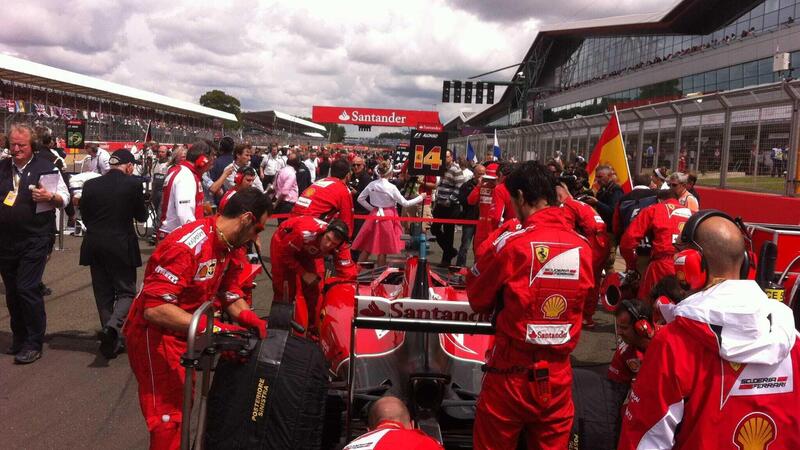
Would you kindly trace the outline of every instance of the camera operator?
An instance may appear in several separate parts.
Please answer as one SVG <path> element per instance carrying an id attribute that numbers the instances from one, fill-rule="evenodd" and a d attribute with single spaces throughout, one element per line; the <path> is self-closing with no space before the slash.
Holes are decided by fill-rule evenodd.
<path id="1" fill-rule="evenodd" d="M 746 237 L 739 225 L 721 211 L 706 210 L 697 212 L 685 225 L 677 245 L 686 249 L 678 255 L 694 261 L 693 269 L 685 271 L 685 279 L 695 292 L 674 307 L 674 319 L 661 329 L 648 347 L 647 356 L 635 381 L 623 419 L 619 450 L 684 448 L 689 449 L 719 449 L 736 447 L 742 449 L 800 449 L 798 426 L 800 392 L 796 382 L 800 373 L 800 344 L 791 309 L 782 303 L 769 299 L 754 281 L 741 279 L 750 267 L 746 255 Z"/>

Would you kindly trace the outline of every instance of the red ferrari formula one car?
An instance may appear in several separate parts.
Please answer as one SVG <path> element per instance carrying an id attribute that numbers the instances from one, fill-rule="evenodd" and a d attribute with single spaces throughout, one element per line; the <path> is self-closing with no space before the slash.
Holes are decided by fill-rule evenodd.
<path id="1" fill-rule="evenodd" d="M 426 256 L 426 243 L 423 235 L 417 238 L 414 246 L 421 250 L 412 253 L 405 261 L 383 267 L 362 270 L 356 282 L 332 279 L 327 282 L 320 317 L 320 344 L 329 363 L 333 385 L 327 406 L 326 447 L 333 448 L 364 431 L 368 403 L 387 393 L 405 399 L 419 427 L 451 448 L 470 448 L 475 407 L 482 380 L 481 368 L 493 343 L 491 315 L 475 313 L 469 306 L 464 289 L 464 278 L 458 271 L 429 266 Z"/>

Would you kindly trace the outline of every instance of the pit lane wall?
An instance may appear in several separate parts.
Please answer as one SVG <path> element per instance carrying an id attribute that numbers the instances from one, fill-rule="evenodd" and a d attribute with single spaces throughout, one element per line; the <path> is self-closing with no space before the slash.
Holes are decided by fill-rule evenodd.
<path id="1" fill-rule="evenodd" d="M 741 216 L 746 222 L 796 225 L 800 225 L 800 198 L 769 194 L 695 186 L 700 198 L 700 204 L 703 209 L 711 208 L 721 210 L 733 216 Z"/>

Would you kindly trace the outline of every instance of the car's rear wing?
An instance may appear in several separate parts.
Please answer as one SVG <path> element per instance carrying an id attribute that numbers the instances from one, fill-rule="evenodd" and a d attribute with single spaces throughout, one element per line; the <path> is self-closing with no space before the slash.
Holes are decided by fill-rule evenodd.
<path id="1" fill-rule="evenodd" d="M 491 313 L 478 313 L 471 308 L 468 302 L 443 300 L 427 300 L 404 298 L 392 300 L 375 296 L 355 296 L 354 313 L 351 329 L 350 360 L 348 375 L 348 399 L 346 417 L 346 435 L 349 441 L 352 433 L 351 425 L 353 414 L 354 391 L 356 371 L 356 332 L 357 328 L 384 330 L 409 331 L 435 333 L 494 334 Z"/>
<path id="2" fill-rule="evenodd" d="M 492 323 L 492 313 L 476 313 L 466 301 L 434 300 L 425 300 L 405 298 L 391 300 L 383 297 L 367 296 L 356 296 L 353 324 L 353 328 L 359 328 L 437 333 L 494 334 L 494 327 Z"/>

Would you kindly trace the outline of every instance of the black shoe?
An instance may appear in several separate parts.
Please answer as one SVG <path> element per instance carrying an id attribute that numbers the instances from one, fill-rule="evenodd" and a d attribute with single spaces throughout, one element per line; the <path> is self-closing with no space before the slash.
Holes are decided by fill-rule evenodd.
<path id="1" fill-rule="evenodd" d="M 18 344 L 13 344 L 5 350 L 5 354 L 10 355 L 14 355 L 18 354 L 21 350 L 22 347 L 21 344 L 17 345 Z"/>
<path id="2" fill-rule="evenodd" d="M 39 288 L 42 295 L 43 296 L 48 296 L 52 294 L 52 290 L 45 285 L 44 283 L 40 283 Z"/>
<path id="3" fill-rule="evenodd" d="M 117 330 L 111 327 L 104 327 L 100 334 L 100 343 L 99 350 L 103 357 L 109 360 L 116 358 L 117 354 L 118 340 L 118 334 Z"/>
<path id="4" fill-rule="evenodd" d="M 42 354 L 40 350 L 26 349 L 27 350 L 22 350 L 18 353 L 16 355 L 14 359 L 15 364 L 28 364 L 32 363 L 41 358 Z"/>

